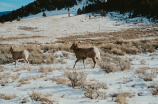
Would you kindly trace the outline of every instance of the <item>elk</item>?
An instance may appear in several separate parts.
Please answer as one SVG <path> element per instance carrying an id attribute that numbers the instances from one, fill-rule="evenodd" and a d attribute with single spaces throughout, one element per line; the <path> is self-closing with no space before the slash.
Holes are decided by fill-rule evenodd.
<path id="1" fill-rule="evenodd" d="M 12 57 L 15 62 L 15 68 L 17 68 L 17 64 L 19 60 L 24 60 L 25 62 L 24 67 L 26 64 L 26 62 L 29 68 L 29 63 L 28 58 L 30 53 L 26 50 L 20 51 L 14 51 L 13 46 L 12 48 L 11 46 L 10 51 L 12 55 Z"/>
<path id="2" fill-rule="evenodd" d="M 82 59 L 83 60 L 84 68 L 85 70 L 85 67 L 84 60 L 88 58 L 92 58 L 94 64 L 93 68 L 94 68 L 96 63 L 96 59 L 101 60 L 100 55 L 99 49 L 97 47 L 85 48 L 79 48 L 77 43 L 73 43 L 71 47 L 70 46 L 70 50 L 74 50 L 72 51 L 74 52 L 77 59 L 75 62 L 73 69 L 74 68 L 75 68 L 76 63 L 80 60 Z"/>

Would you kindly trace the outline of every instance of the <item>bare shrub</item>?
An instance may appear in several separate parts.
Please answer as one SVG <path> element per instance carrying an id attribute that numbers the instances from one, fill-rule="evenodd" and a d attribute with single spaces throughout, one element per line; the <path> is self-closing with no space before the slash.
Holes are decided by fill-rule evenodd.
<path id="1" fill-rule="evenodd" d="M 126 54 L 122 52 L 122 50 L 115 48 L 114 47 L 111 51 L 113 54 L 122 55 Z"/>
<path id="2" fill-rule="evenodd" d="M 99 64 L 99 65 L 101 69 L 101 71 L 103 71 L 107 73 L 114 72 L 118 71 L 118 69 L 114 64 L 102 62 L 100 63 Z"/>
<path id="3" fill-rule="evenodd" d="M 131 94 L 129 93 L 120 93 L 122 94 L 118 94 L 115 101 L 116 102 L 119 104 L 128 104 L 127 99 L 126 101 L 126 97 L 131 97 Z"/>
<path id="4" fill-rule="evenodd" d="M 126 60 L 123 59 L 118 57 L 114 57 L 110 56 L 111 57 L 105 57 L 105 58 L 104 62 L 100 62 L 99 65 L 102 71 L 106 72 L 107 73 L 119 71 L 122 71 L 129 70 L 131 67 L 130 61 L 126 59 Z"/>
<path id="5" fill-rule="evenodd" d="M 99 89 L 107 89 L 107 84 L 106 83 L 102 83 L 98 82 L 96 83 L 90 83 L 85 86 L 85 90 L 87 91 L 84 92 L 84 96 L 91 99 L 98 99 L 96 98 L 106 99 L 106 93 L 102 91 L 99 91 Z"/>
<path id="6" fill-rule="evenodd" d="M 52 80 L 54 82 L 55 82 L 60 85 L 64 85 L 69 83 L 69 80 L 68 79 L 61 76 L 55 76 L 57 77 L 53 77 Z"/>
<path id="7" fill-rule="evenodd" d="M 0 93 L 0 99 L 9 100 L 14 99 L 18 97 L 16 94 L 4 94 Z"/>
<path id="8" fill-rule="evenodd" d="M 126 53 L 129 54 L 135 54 L 139 53 L 139 50 L 137 48 L 133 48 L 132 46 L 132 48 L 126 47 L 121 47 L 121 50 Z"/>
<path id="9" fill-rule="evenodd" d="M 6 70 L 8 69 L 2 66 L 0 66 L 0 72 L 2 72 Z"/>
<path id="10" fill-rule="evenodd" d="M 138 74 L 145 74 L 146 72 L 147 71 L 142 69 L 138 69 L 134 71 Z"/>
<path id="11" fill-rule="evenodd" d="M 87 74 L 83 72 L 71 71 L 73 72 L 69 71 L 65 71 L 65 74 L 67 78 L 71 81 L 71 85 L 70 86 L 74 88 L 77 87 L 83 87 L 85 85 Z"/>
<path id="12" fill-rule="evenodd" d="M 126 59 L 126 60 L 123 59 L 118 57 L 114 57 L 114 62 L 121 72 L 122 71 L 129 70 L 131 68 L 131 64 L 130 61 Z"/>
<path id="13" fill-rule="evenodd" d="M 158 95 L 158 84 L 154 84 L 156 85 L 151 85 L 153 86 L 149 88 L 151 88 L 151 90 L 152 95 Z"/>
<path id="14" fill-rule="evenodd" d="M 48 98 L 52 96 L 51 94 L 44 94 L 36 91 L 32 91 L 31 95 L 30 93 L 29 96 L 31 99 L 31 100 L 39 102 L 41 102 L 42 104 L 47 103 L 45 104 L 49 103 L 47 104 L 53 104 L 53 101 Z"/>
<path id="15" fill-rule="evenodd" d="M 57 61 L 59 62 L 57 63 L 66 64 L 68 63 L 63 59 L 58 59 Z"/>
<path id="16" fill-rule="evenodd" d="M 19 87 L 24 84 L 30 84 L 30 81 L 29 83 L 27 78 L 20 78 L 22 79 L 18 80 L 19 83 L 15 86 L 18 87 Z"/>
<path id="17" fill-rule="evenodd" d="M 111 96 L 109 97 L 112 97 L 112 100 L 115 100 L 113 99 L 119 95 L 118 93 L 114 93 L 109 95 Z"/>
<path id="18" fill-rule="evenodd" d="M 64 57 L 69 58 L 69 54 L 66 52 L 62 52 L 63 56 Z"/>
<path id="19" fill-rule="evenodd" d="M 0 74 L 0 80 L 10 78 L 11 77 L 11 73 L 2 73 L 4 74 Z"/>
<path id="20" fill-rule="evenodd" d="M 141 65 L 146 65 L 146 61 L 143 59 L 141 59 L 140 62 Z"/>
<path id="21" fill-rule="evenodd" d="M 51 66 L 40 66 L 39 72 L 44 73 L 52 72 L 58 68 L 55 68 Z"/>
<path id="22" fill-rule="evenodd" d="M 21 104 L 25 103 L 30 102 L 30 100 L 27 96 L 26 98 L 23 98 L 20 102 Z"/>
<path id="23" fill-rule="evenodd" d="M 157 74 L 156 75 L 156 70 L 151 70 L 149 71 L 145 70 L 145 71 L 141 69 L 136 72 L 140 74 L 137 76 L 145 81 L 152 81 L 153 79 L 154 78 L 155 78 Z"/>

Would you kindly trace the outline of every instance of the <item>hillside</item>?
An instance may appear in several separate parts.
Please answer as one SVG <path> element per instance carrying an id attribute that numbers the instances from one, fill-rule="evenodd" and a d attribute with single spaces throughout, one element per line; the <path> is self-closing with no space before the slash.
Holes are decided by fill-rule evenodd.
<path id="1" fill-rule="evenodd" d="M 132 1 L 124 0 L 110 0 L 106 1 L 102 0 L 56 0 L 46 0 L 48 1 L 41 0 L 37 0 L 33 2 L 14 11 L 6 15 L 1 16 L 0 18 L 0 22 L 3 23 L 7 21 L 11 21 L 16 20 L 19 16 L 20 18 L 27 17 L 33 15 L 35 15 L 39 13 L 43 13 L 45 11 L 49 11 L 51 12 L 65 9 L 64 15 L 66 13 L 73 13 L 69 11 L 75 6 L 78 7 L 74 10 L 73 14 L 81 14 L 93 12 L 100 12 L 102 11 L 106 13 L 109 12 L 116 11 L 120 13 L 121 14 L 125 14 L 128 12 L 129 14 L 127 18 L 131 18 L 139 16 L 145 16 L 149 18 L 152 18 L 155 22 L 157 21 L 158 13 L 157 9 L 158 1 L 158 0 L 136 0 L 130 0 Z M 59 14 L 61 14 L 60 12 Z M 83 5 L 80 5 L 81 4 Z"/>
<path id="2" fill-rule="evenodd" d="M 52 11 L 44 10 L 46 16 L 43 16 L 43 11 L 33 14 L 32 13 L 25 17 L 24 16 L 20 17 L 20 21 L 14 20 L 12 22 L 6 21 L 0 25 L 0 100 L 0 104 L 158 104 L 158 25 L 154 16 L 151 17 L 143 16 L 130 17 L 131 12 L 127 11 L 122 13 L 119 11 L 112 10 L 107 11 L 94 8 L 94 12 L 87 13 L 83 10 L 83 6 L 87 8 L 96 7 L 101 4 L 106 4 L 105 0 L 77 0 L 77 6 L 75 4 L 71 7 L 60 8 L 60 10 L 56 9 Z M 93 54 L 89 55 L 92 51 L 96 52 L 97 47 L 99 51 L 101 59 L 96 58 L 96 65 L 93 69 L 94 64 L 93 60 L 87 57 Z M 77 59 L 75 52 L 81 48 L 91 48 L 80 52 L 82 59 L 78 61 L 75 68 L 73 67 Z M 16 67 L 16 61 L 14 55 L 20 59 L 27 54 L 22 54 L 24 49 L 24 53 L 29 52 L 28 56 L 29 65 L 25 65 L 25 61 L 19 59 Z M 71 2 L 71 0 L 56 0 L 58 3 L 62 1 L 65 2 Z M 44 1 L 45 0 L 37 0 L 31 4 Z M 105 16 L 101 16 L 101 11 L 107 14 Z M 80 48 L 69 48 L 75 45 Z M 129 0 L 121 0 L 121 2 L 126 1 L 127 4 Z M 82 60 L 86 58 L 84 61 L 85 69 Z M 149 0 L 149 4 L 153 1 Z M 55 0 L 48 0 L 49 2 Z M 131 0 L 133 3 L 135 0 Z"/>

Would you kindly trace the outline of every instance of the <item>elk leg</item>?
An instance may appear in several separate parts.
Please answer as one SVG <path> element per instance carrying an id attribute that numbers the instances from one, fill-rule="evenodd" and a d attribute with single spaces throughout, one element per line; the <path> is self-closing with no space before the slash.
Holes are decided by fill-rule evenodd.
<path id="1" fill-rule="evenodd" d="M 95 67 L 96 61 L 93 57 L 92 59 L 94 63 L 93 69 Z"/>
<path id="2" fill-rule="evenodd" d="M 77 59 L 75 62 L 73 69 L 74 68 L 75 68 L 76 63 L 81 59 Z"/>
<path id="3" fill-rule="evenodd" d="M 83 61 L 84 69 L 85 69 L 84 58 Z"/>
<path id="4" fill-rule="evenodd" d="M 27 63 L 27 64 L 29 68 L 29 62 L 25 57 L 24 61 Z"/>
<path id="5" fill-rule="evenodd" d="M 15 68 L 17 68 L 17 66 L 18 60 L 15 60 Z"/>

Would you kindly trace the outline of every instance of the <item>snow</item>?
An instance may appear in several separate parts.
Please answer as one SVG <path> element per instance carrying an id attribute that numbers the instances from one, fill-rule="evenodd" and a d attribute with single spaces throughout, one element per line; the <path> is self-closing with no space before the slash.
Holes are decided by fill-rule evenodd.
<path id="1" fill-rule="evenodd" d="M 110 96 L 110 94 L 116 93 L 129 92 L 134 96 L 131 98 L 127 98 L 129 104 L 158 104 L 157 95 L 152 95 L 150 89 L 147 87 L 158 82 L 158 76 L 151 81 L 145 81 L 138 76 L 135 71 L 139 68 L 144 68 L 142 67 L 158 69 L 158 60 L 157 56 L 158 52 L 135 55 L 126 55 L 122 57 L 125 58 L 127 57 L 132 59 L 131 63 L 133 68 L 128 71 L 116 72 L 107 74 L 107 73 L 101 71 L 98 65 L 93 70 L 92 65 L 88 64 L 86 65 L 86 69 L 83 69 L 83 63 L 79 61 L 76 65 L 76 69 L 80 69 L 79 72 L 85 72 L 87 75 L 87 81 L 94 79 L 95 81 L 107 83 L 108 89 L 103 90 L 103 92 L 106 92 L 107 98 L 103 100 L 99 99 L 94 99 L 84 98 L 84 89 L 74 89 L 66 84 L 67 85 L 59 85 L 54 81 L 51 80 L 55 77 L 65 77 L 64 72 L 68 68 L 72 68 L 76 60 L 74 57 L 74 53 L 65 52 L 69 54 L 69 58 L 62 58 L 67 63 L 63 64 L 60 63 L 47 65 L 47 64 L 42 65 L 57 69 L 51 72 L 44 74 L 40 72 L 41 65 L 34 65 L 30 65 L 31 69 L 23 68 L 22 67 L 24 63 L 18 62 L 18 69 L 13 68 L 15 67 L 14 63 L 7 64 L 2 66 L 6 68 L 0 75 L 7 73 L 12 74 L 10 76 L 19 75 L 19 79 L 13 80 L 10 78 L 3 80 L 5 81 L 9 81 L 6 86 L 0 86 L 0 93 L 7 94 L 17 94 L 18 98 L 10 100 L 6 100 L 0 99 L 0 104 L 15 104 L 20 103 L 23 98 L 31 99 L 27 96 L 33 91 L 38 91 L 42 93 L 48 93 L 53 95 L 51 98 L 52 100 L 57 102 L 60 104 L 101 104 L 118 104 L 114 102 Z M 79 15 L 76 15 L 78 8 L 86 4 L 86 0 L 82 0 L 79 4 L 74 6 L 75 7 L 70 8 L 71 17 L 68 17 L 68 11 L 64 9 L 60 10 L 51 11 L 46 11 L 47 17 L 42 17 L 42 12 L 36 15 L 32 15 L 25 17 L 20 21 L 7 22 L 4 24 L 0 24 L 0 37 L 6 40 L 0 41 L 0 44 L 13 44 L 17 45 L 24 44 L 31 42 L 35 42 L 39 44 L 52 43 L 58 40 L 58 38 L 62 37 L 80 35 L 86 35 L 91 33 L 108 32 L 125 30 L 125 29 L 137 27 L 141 24 L 151 24 L 150 20 L 144 17 L 131 18 L 127 18 L 130 13 L 120 14 L 117 12 L 108 12 L 106 17 L 101 17 L 100 14 L 94 14 L 90 20 L 88 16 L 92 14 L 91 13 Z M 21 78 L 28 79 L 29 84 L 23 84 L 18 87 L 19 82 L 18 82 Z M 58 56 L 59 60 L 65 51 L 58 51 L 54 53 L 54 56 Z M 18 29 L 21 27 L 31 27 L 31 30 L 26 30 Z M 37 104 L 40 102 L 30 101 L 25 104 Z M 141 65 L 140 62 L 143 58 L 146 62 L 146 65 Z M 141 39 L 135 39 L 133 40 L 126 40 L 129 41 L 135 41 Z M 156 37 L 144 38 L 147 39 L 152 39 Z M 15 38 L 15 39 L 7 40 L 8 38 Z M 97 40 L 104 37 L 98 37 Z M 79 38 L 82 40 L 88 38 Z M 42 54 L 50 54 L 46 52 Z M 91 37 L 90 40 L 95 38 Z M 140 92 L 141 96 L 138 95 Z M 16 39 L 18 37 L 20 39 Z"/>
<path id="2" fill-rule="evenodd" d="M 110 32 L 116 31 L 120 31 L 131 28 L 137 27 L 141 24 L 151 24 L 150 19 L 144 18 L 146 17 L 127 18 L 129 14 L 130 13 L 121 14 L 117 12 L 108 12 L 106 17 L 102 17 L 98 14 L 94 13 L 94 16 L 92 16 L 92 13 L 89 13 L 80 15 L 76 15 L 77 11 L 77 9 L 82 7 L 83 5 L 87 5 L 85 0 L 81 0 L 83 1 L 79 3 L 73 7 L 70 8 L 70 17 L 68 17 L 68 11 L 64 9 L 60 10 L 50 11 L 46 11 L 46 13 L 48 17 L 42 17 L 42 13 L 37 14 L 35 15 L 31 15 L 27 17 L 21 18 L 21 21 L 6 22 L 5 24 L 0 24 L 0 38 L 7 39 L 0 42 L 2 44 L 16 44 L 35 43 L 39 43 L 43 44 L 48 43 L 54 43 L 57 39 L 57 38 L 70 36 L 79 35 L 87 35 L 91 33 Z M 8 38 L 12 38 L 10 37 L 14 38 L 8 41 Z M 30 30 L 24 29 L 26 28 L 31 28 Z M 91 15 L 91 19 L 89 19 L 89 15 Z M 25 28 L 23 29 L 20 28 Z"/>
<path id="3" fill-rule="evenodd" d="M 1 72 L 1 74 L 6 73 L 11 73 L 11 75 L 13 75 L 20 74 L 19 79 L 24 78 L 28 78 L 30 83 L 28 84 L 23 84 L 19 87 L 17 87 L 18 81 L 19 80 L 13 80 L 15 81 L 9 83 L 5 86 L 0 86 L 0 93 L 11 94 L 17 94 L 19 98 L 16 98 L 12 100 L 5 100 L 1 99 L 0 102 L 2 104 L 15 104 L 20 102 L 23 98 L 27 98 L 29 93 L 31 93 L 31 91 L 38 91 L 42 93 L 48 93 L 54 95 L 51 98 L 58 102 L 60 104 L 65 104 L 65 102 L 68 104 L 96 104 L 94 103 L 103 104 L 117 104 L 108 96 L 111 94 L 116 93 L 129 92 L 135 96 L 131 98 L 127 98 L 129 104 L 145 104 L 154 103 L 156 104 L 158 101 L 157 96 L 153 96 L 148 88 L 148 86 L 158 82 L 158 76 L 152 81 L 144 81 L 138 77 L 134 70 L 139 68 L 140 67 L 147 67 L 157 68 L 158 66 L 158 58 L 150 59 L 152 55 L 153 56 L 158 54 L 158 52 L 137 55 L 125 56 L 126 57 L 133 58 L 132 63 L 133 70 L 126 71 L 120 72 L 115 72 L 108 74 L 104 72 L 100 71 L 100 69 L 98 65 L 93 69 L 92 70 L 91 65 L 87 64 L 86 69 L 80 70 L 77 71 L 83 71 L 88 74 L 87 75 L 87 79 L 85 80 L 89 81 L 92 79 L 94 79 L 99 82 L 103 82 L 107 83 L 108 89 L 102 90 L 106 92 L 107 98 L 106 100 L 94 99 L 92 100 L 88 98 L 84 98 L 84 90 L 82 89 L 74 89 L 71 87 L 67 85 L 61 85 L 55 84 L 57 83 L 51 80 L 51 79 L 56 76 L 64 76 L 64 71 L 66 67 L 68 67 L 72 68 L 74 64 L 75 60 L 71 58 L 75 56 L 74 55 L 73 53 L 66 52 L 69 54 L 70 58 L 65 58 L 63 59 L 67 62 L 66 64 L 62 64 L 58 63 L 59 64 L 42 65 L 45 66 L 56 67 L 57 69 L 44 75 L 44 77 L 40 77 L 42 74 L 39 70 L 40 65 L 31 65 L 32 70 L 31 71 L 21 68 L 24 63 L 19 63 L 18 66 L 23 70 L 17 71 L 16 70 L 18 69 L 14 69 L 14 67 L 13 63 L 8 64 L 2 66 L 7 68 L 8 69 L 3 72 Z M 139 61 L 143 58 L 146 61 L 147 65 L 141 65 Z M 78 62 L 75 66 L 80 68 L 84 66 L 83 65 L 82 62 Z M 57 55 L 62 56 L 63 51 L 58 51 L 53 55 Z M 29 100 L 31 101 L 26 103 L 28 104 L 36 103 L 36 102 Z M 142 94 L 140 95 L 142 96 L 138 96 L 138 93 Z M 33 77 L 38 78 L 34 80 Z M 135 85 L 134 88 L 130 86 Z"/>

